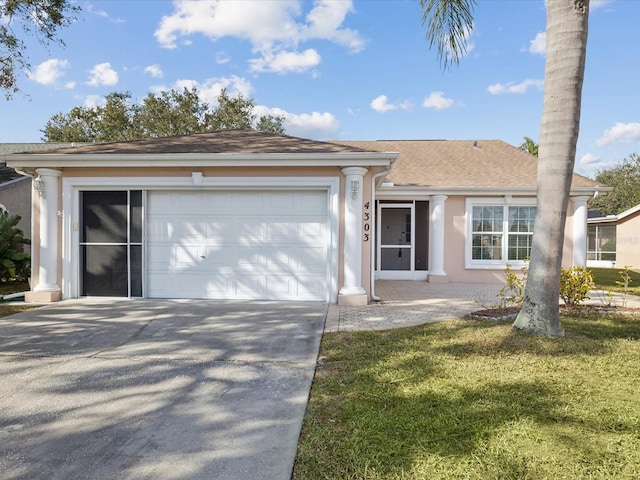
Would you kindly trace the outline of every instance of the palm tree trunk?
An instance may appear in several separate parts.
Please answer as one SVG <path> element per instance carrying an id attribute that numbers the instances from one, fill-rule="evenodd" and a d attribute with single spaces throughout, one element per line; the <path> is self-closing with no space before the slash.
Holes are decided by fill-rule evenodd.
<path id="1" fill-rule="evenodd" d="M 581 96 L 585 65 L 588 24 L 588 0 L 547 0 L 547 48 L 545 70 L 545 92 L 540 135 L 537 180 L 537 210 L 532 245 L 531 260 L 522 308 L 513 326 L 532 333 L 550 336 L 563 336 L 564 331 L 559 321 L 559 305 L 560 275 L 564 238 L 564 231 L 579 128 L 581 105 Z"/>

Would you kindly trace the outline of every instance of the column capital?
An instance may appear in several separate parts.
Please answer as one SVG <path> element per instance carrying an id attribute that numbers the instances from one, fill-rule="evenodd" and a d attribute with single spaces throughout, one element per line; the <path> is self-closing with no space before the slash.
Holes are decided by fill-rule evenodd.
<path id="1" fill-rule="evenodd" d="M 58 177 L 62 176 L 62 172 L 59 170 L 48 168 L 38 168 L 34 171 L 40 176 L 43 176 Z"/>
<path id="2" fill-rule="evenodd" d="M 592 197 L 593 196 L 585 195 L 580 195 L 576 196 L 572 196 L 570 197 L 572 201 L 585 201 L 585 202 L 591 199 Z"/>
<path id="3" fill-rule="evenodd" d="M 440 195 L 433 195 L 429 198 L 433 201 L 436 202 L 443 202 L 447 200 L 448 198 L 448 196 L 446 195 L 442 195 L 438 194 Z"/>
<path id="4" fill-rule="evenodd" d="M 345 175 L 353 175 L 364 176 L 368 171 L 368 169 L 364 167 L 352 166 L 348 166 L 350 167 L 343 167 L 341 172 Z"/>

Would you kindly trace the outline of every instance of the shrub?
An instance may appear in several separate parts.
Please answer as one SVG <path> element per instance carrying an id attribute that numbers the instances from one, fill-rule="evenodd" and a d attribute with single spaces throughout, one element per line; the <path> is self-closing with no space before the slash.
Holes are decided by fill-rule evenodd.
<path id="1" fill-rule="evenodd" d="M 591 271 L 584 267 L 579 266 L 575 266 L 568 269 L 561 268 L 560 291 L 560 297 L 568 307 L 575 307 L 586 299 L 590 298 L 588 295 L 589 291 L 593 289 L 595 285 Z"/>
<path id="2" fill-rule="evenodd" d="M 30 241 L 24 237 L 24 232 L 16 226 L 22 217 L 5 211 L 0 214 L 0 281 L 27 280 L 30 274 L 30 257 L 28 253 L 24 252 L 24 246 L 30 244 Z"/>
<path id="3" fill-rule="evenodd" d="M 523 275 L 519 276 L 512 271 L 509 264 L 507 264 L 505 270 L 505 284 L 499 291 L 497 295 L 499 302 L 497 307 L 502 309 L 521 305 L 524 299 L 524 289 L 526 284 L 527 272 L 527 268 L 526 264 L 521 270 Z"/>

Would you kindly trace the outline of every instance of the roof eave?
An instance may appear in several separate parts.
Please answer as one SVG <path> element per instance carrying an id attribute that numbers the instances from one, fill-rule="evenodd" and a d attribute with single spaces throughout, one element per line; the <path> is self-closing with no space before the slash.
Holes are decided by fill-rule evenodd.
<path id="1" fill-rule="evenodd" d="M 382 185 L 378 190 L 378 195 L 399 196 L 404 196 L 413 194 L 420 195 L 480 195 L 484 196 L 491 195 L 501 195 L 536 196 L 536 187 L 492 186 L 418 186 L 386 186 Z M 591 196 L 596 192 L 610 191 L 612 187 L 592 186 L 581 186 L 579 187 L 572 187 L 570 191 L 570 196 L 582 196 L 587 195 Z"/>
<path id="2" fill-rule="evenodd" d="M 184 166 L 203 167 L 211 166 L 222 167 L 251 167 L 264 166 L 268 167 L 317 166 L 389 166 L 394 162 L 398 154 L 394 152 L 334 152 L 330 153 L 218 153 L 214 154 L 204 153 L 186 153 L 138 154 L 134 153 L 120 154 L 76 154 L 72 153 L 62 154 L 12 154 L 0 156 L 0 161 L 6 161 L 8 166 L 14 168 L 31 168 L 44 167 L 53 168 L 76 167 L 166 167 Z"/>

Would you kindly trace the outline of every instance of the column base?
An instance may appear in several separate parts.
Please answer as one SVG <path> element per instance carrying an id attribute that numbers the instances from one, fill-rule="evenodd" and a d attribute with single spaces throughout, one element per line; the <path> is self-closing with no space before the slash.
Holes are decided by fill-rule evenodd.
<path id="1" fill-rule="evenodd" d="M 449 280 L 447 275 L 437 275 L 429 274 L 428 278 L 428 282 L 431 283 L 449 283 Z"/>
<path id="2" fill-rule="evenodd" d="M 368 296 L 365 292 L 365 294 L 357 294 L 353 295 L 339 294 L 338 297 L 338 305 L 343 306 L 366 306 L 368 303 Z"/>
<path id="3" fill-rule="evenodd" d="M 61 301 L 62 297 L 61 291 L 30 291 L 25 293 L 25 303 L 51 303 Z"/>

